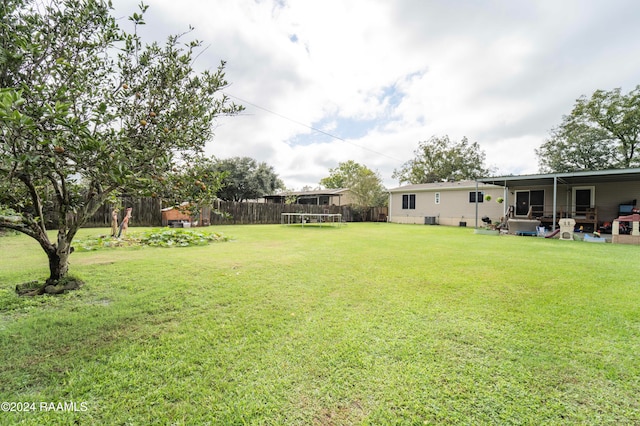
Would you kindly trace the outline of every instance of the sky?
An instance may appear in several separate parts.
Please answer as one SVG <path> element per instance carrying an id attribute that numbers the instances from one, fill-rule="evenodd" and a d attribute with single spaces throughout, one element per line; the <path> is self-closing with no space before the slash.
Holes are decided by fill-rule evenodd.
<path id="1" fill-rule="evenodd" d="M 273 167 L 288 189 L 299 190 L 306 186 L 319 187 L 319 181 L 341 162 L 353 160 L 379 173 L 387 189 L 400 185 L 392 177 L 393 171 L 412 159 L 420 141 L 447 135 L 456 143 L 466 136 L 470 142 L 477 142 L 486 155 L 486 165 L 495 169 L 498 175 L 539 173 L 535 151 L 569 112 L 579 97 L 620 87 L 625 94 L 640 84 L 640 3 L 636 0 L 266 0 L 144 0 L 149 7 L 145 17 L 146 25 L 138 31 L 146 41 L 164 41 L 169 35 L 195 28 L 184 40 L 200 39 L 204 48 L 195 62 L 196 70 L 215 69 L 221 60 L 226 61 L 227 95 L 247 109 L 239 116 L 217 118 L 214 139 L 207 144 L 206 153 L 220 159 L 246 155 Z M 126 17 L 138 11 L 134 0 L 114 0 L 114 13 L 123 28 L 132 29 Z"/>

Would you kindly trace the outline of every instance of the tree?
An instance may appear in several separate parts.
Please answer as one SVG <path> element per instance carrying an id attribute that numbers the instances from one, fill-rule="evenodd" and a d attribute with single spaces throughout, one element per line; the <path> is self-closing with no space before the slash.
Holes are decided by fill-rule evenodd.
<path id="1" fill-rule="evenodd" d="M 414 152 L 415 158 L 404 163 L 399 170 L 395 169 L 392 177 L 399 180 L 401 184 L 406 182 L 413 184 L 431 183 L 441 181 L 454 181 L 477 178 L 490 173 L 484 164 L 486 155 L 477 142 L 471 143 L 464 136 L 459 143 L 452 142 L 446 134 L 443 138 L 434 136 L 428 140 L 419 143 L 418 149 Z"/>
<path id="2" fill-rule="evenodd" d="M 352 160 L 339 163 L 337 167 L 329 169 L 330 175 L 320 180 L 320 185 L 333 189 L 346 188 L 350 190 L 353 200 L 354 206 L 361 209 L 372 207 L 386 205 L 388 198 L 379 173 L 374 172 L 365 166 L 358 163 Z"/>
<path id="3" fill-rule="evenodd" d="M 144 23 L 143 16 L 147 6 L 140 4 L 140 12 L 130 17 L 135 31 L 129 33 L 121 29 L 111 15 L 111 3 L 103 0 L 68 0 L 46 3 L 29 0 L 15 0 L 1 2 L 0 41 L 0 177 L 12 187 L 12 195 L 0 197 L 13 212 L 11 216 L 0 213 L 0 227 L 16 230 L 35 239 L 48 256 L 50 273 L 46 284 L 56 283 L 68 274 L 68 260 L 74 235 L 83 224 L 108 199 L 120 193 L 151 195 L 166 188 L 172 170 L 197 164 L 206 142 L 212 137 L 212 121 L 221 114 L 234 114 L 243 109 L 219 94 L 226 85 L 223 61 L 215 71 L 196 72 L 193 67 L 194 58 L 200 49 L 199 41 L 181 42 L 185 34 L 169 37 L 164 47 L 156 43 L 145 46 L 135 30 Z M 184 191 L 200 197 L 215 192 L 216 188 L 203 188 L 193 182 Z M 57 234 L 53 242 L 48 237 L 45 214 L 53 212 L 57 218 L 54 224 Z"/>
<path id="4" fill-rule="evenodd" d="M 348 187 L 353 198 L 353 203 L 356 208 L 364 208 L 384 206 L 388 204 L 388 198 L 386 190 L 382 183 L 382 179 L 378 173 L 364 167 L 358 171 L 349 183 Z"/>
<path id="5" fill-rule="evenodd" d="M 291 188 L 284 188 L 282 195 L 284 195 L 284 203 L 288 205 L 294 204 L 297 202 L 298 198 L 295 194 L 292 193 L 297 192 L 293 189 Z"/>
<path id="6" fill-rule="evenodd" d="M 570 115 L 564 117 L 561 125 L 552 131 L 552 137 L 536 151 L 538 156 L 541 170 L 549 172 L 622 168 L 634 167 L 640 165 L 638 150 L 640 142 L 640 85 L 627 94 L 622 94 L 620 87 L 610 91 L 596 90 L 590 98 L 583 96 L 577 100 Z"/>
<path id="7" fill-rule="evenodd" d="M 166 174 L 166 176 L 157 178 L 158 182 L 155 186 L 160 193 L 153 193 L 150 195 L 161 197 L 165 205 L 176 207 L 188 214 L 195 214 L 203 205 L 211 206 L 216 198 L 223 184 L 224 174 L 213 172 L 214 162 L 210 159 L 202 157 L 197 157 L 193 163 L 184 164 L 180 167 L 174 167 L 171 172 Z"/>
<path id="8" fill-rule="evenodd" d="M 273 193 L 279 189 L 284 189 L 284 184 L 278 177 L 273 168 L 264 162 L 259 163 L 255 160 L 249 157 L 236 157 L 228 159 L 220 160 L 213 165 L 213 171 L 226 174 L 222 182 L 222 189 L 218 192 L 218 197 L 226 201 L 242 201 L 250 199 L 256 199 Z"/>
<path id="9" fill-rule="evenodd" d="M 587 129 L 582 126 L 561 126 L 551 131 L 551 136 L 535 151 L 539 161 L 539 169 L 541 173 L 568 172 L 583 170 L 601 170 L 614 168 L 617 163 L 616 150 L 612 148 L 607 136 L 603 130 L 595 129 Z"/>
<path id="10" fill-rule="evenodd" d="M 349 188 L 352 182 L 361 170 L 366 169 L 366 167 L 352 160 L 347 160 L 349 161 L 339 163 L 338 167 L 329 169 L 329 176 L 321 179 L 319 184 L 327 188 L 334 189 Z"/>

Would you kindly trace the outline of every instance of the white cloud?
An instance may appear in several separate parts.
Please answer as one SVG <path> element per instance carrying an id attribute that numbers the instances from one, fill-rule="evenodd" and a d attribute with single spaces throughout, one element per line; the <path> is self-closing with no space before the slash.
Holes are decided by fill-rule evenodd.
<path id="1" fill-rule="evenodd" d="M 146 0 L 150 6 L 144 36 L 159 39 L 186 30 L 190 24 L 197 28 L 193 35 L 209 46 L 198 59 L 198 67 L 215 67 L 221 58 L 227 61 L 228 93 L 246 101 L 247 111 L 239 117 L 221 118 L 208 152 L 222 158 L 244 154 L 271 164 L 289 187 L 315 186 L 340 161 L 354 160 L 380 172 L 388 186 L 396 186 L 391 179 L 392 170 L 411 158 L 419 141 L 446 134 L 456 141 L 465 136 L 481 145 L 487 155 L 487 164 L 497 166 L 502 173 L 533 173 L 538 169 L 534 151 L 580 95 L 589 95 L 597 89 L 620 87 L 627 91 L 639 84 L 640 56 L 633 54 L 640 50 L 639 2 L 625 0 L 515 2 L 506 0 L 440 2 L 365 0 L 310 0 L 306 1 L 202 0 Z M 134 11 L 132 4 L 124 0 L 114 2 L 120 17 Z M 344 140 L 333 139 L 299 124 L 318 126 Z M 358 126 L 353 132 L 346 125 Z"/>

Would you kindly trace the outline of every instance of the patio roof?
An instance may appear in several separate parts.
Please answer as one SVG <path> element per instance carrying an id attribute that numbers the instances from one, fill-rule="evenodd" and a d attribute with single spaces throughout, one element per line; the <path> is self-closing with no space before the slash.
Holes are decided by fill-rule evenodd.
<path id="1" fill-rule="evenodd" d="M 509 176 L 482 178 L 477 179 L 478 182 L 510 187 L 519 187 L 543 185 L 554 185 L 554 180 L 561 184 L 570 184 L 568 185 L 613 182 L 619 182 L 640 181 L 640 168 L 629 168 L 627 169 L 599 170 L 600 171 L 586 171 L 559 173 Z"/>
<path id="2" fill-rule="evenodd" d="M 557 201 L 557 189 L 558 185 L 579 185 L 612 182 L 625 182 L 640 181 L 640 168 L 629 168 L 627 169 L 617 169 L 609 170 L 589 171 L 528 175 L 522 175 L 482 178 L 477 179 L 476 183 L 492 184 L 509 188 L 530 187 L 552 185 L 554 189 L 553 192 L 553 215 L 552 228 L 554 231 L 556 227 Z M 476 227 L 478 227 L 478 207 L 476 201 Z"/>

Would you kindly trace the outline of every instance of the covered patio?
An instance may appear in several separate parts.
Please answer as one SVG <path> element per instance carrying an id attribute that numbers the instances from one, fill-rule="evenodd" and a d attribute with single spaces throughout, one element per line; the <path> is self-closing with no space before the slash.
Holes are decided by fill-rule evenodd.
<path id="1" fill-rule="evenodd" d="M 636 208 L 636 201 L 640 196 L 640 168 L 623 169 L 528 175 L 505 176 L 476 179 L 476 184 L 493 184 L 504 188 L 505 217 L 509 214 L 516 218 L 536 219 L 554 231 L 558 226 L 558 221 L 563 218 L 575 219 L 576 225 L 591 231 L 602 230 L 605 223 L 610 227 L 613 221 L 620 216 L 630 214 Z M 477 212 L 474 225 L 478 228 L 479 220 Z"/>

